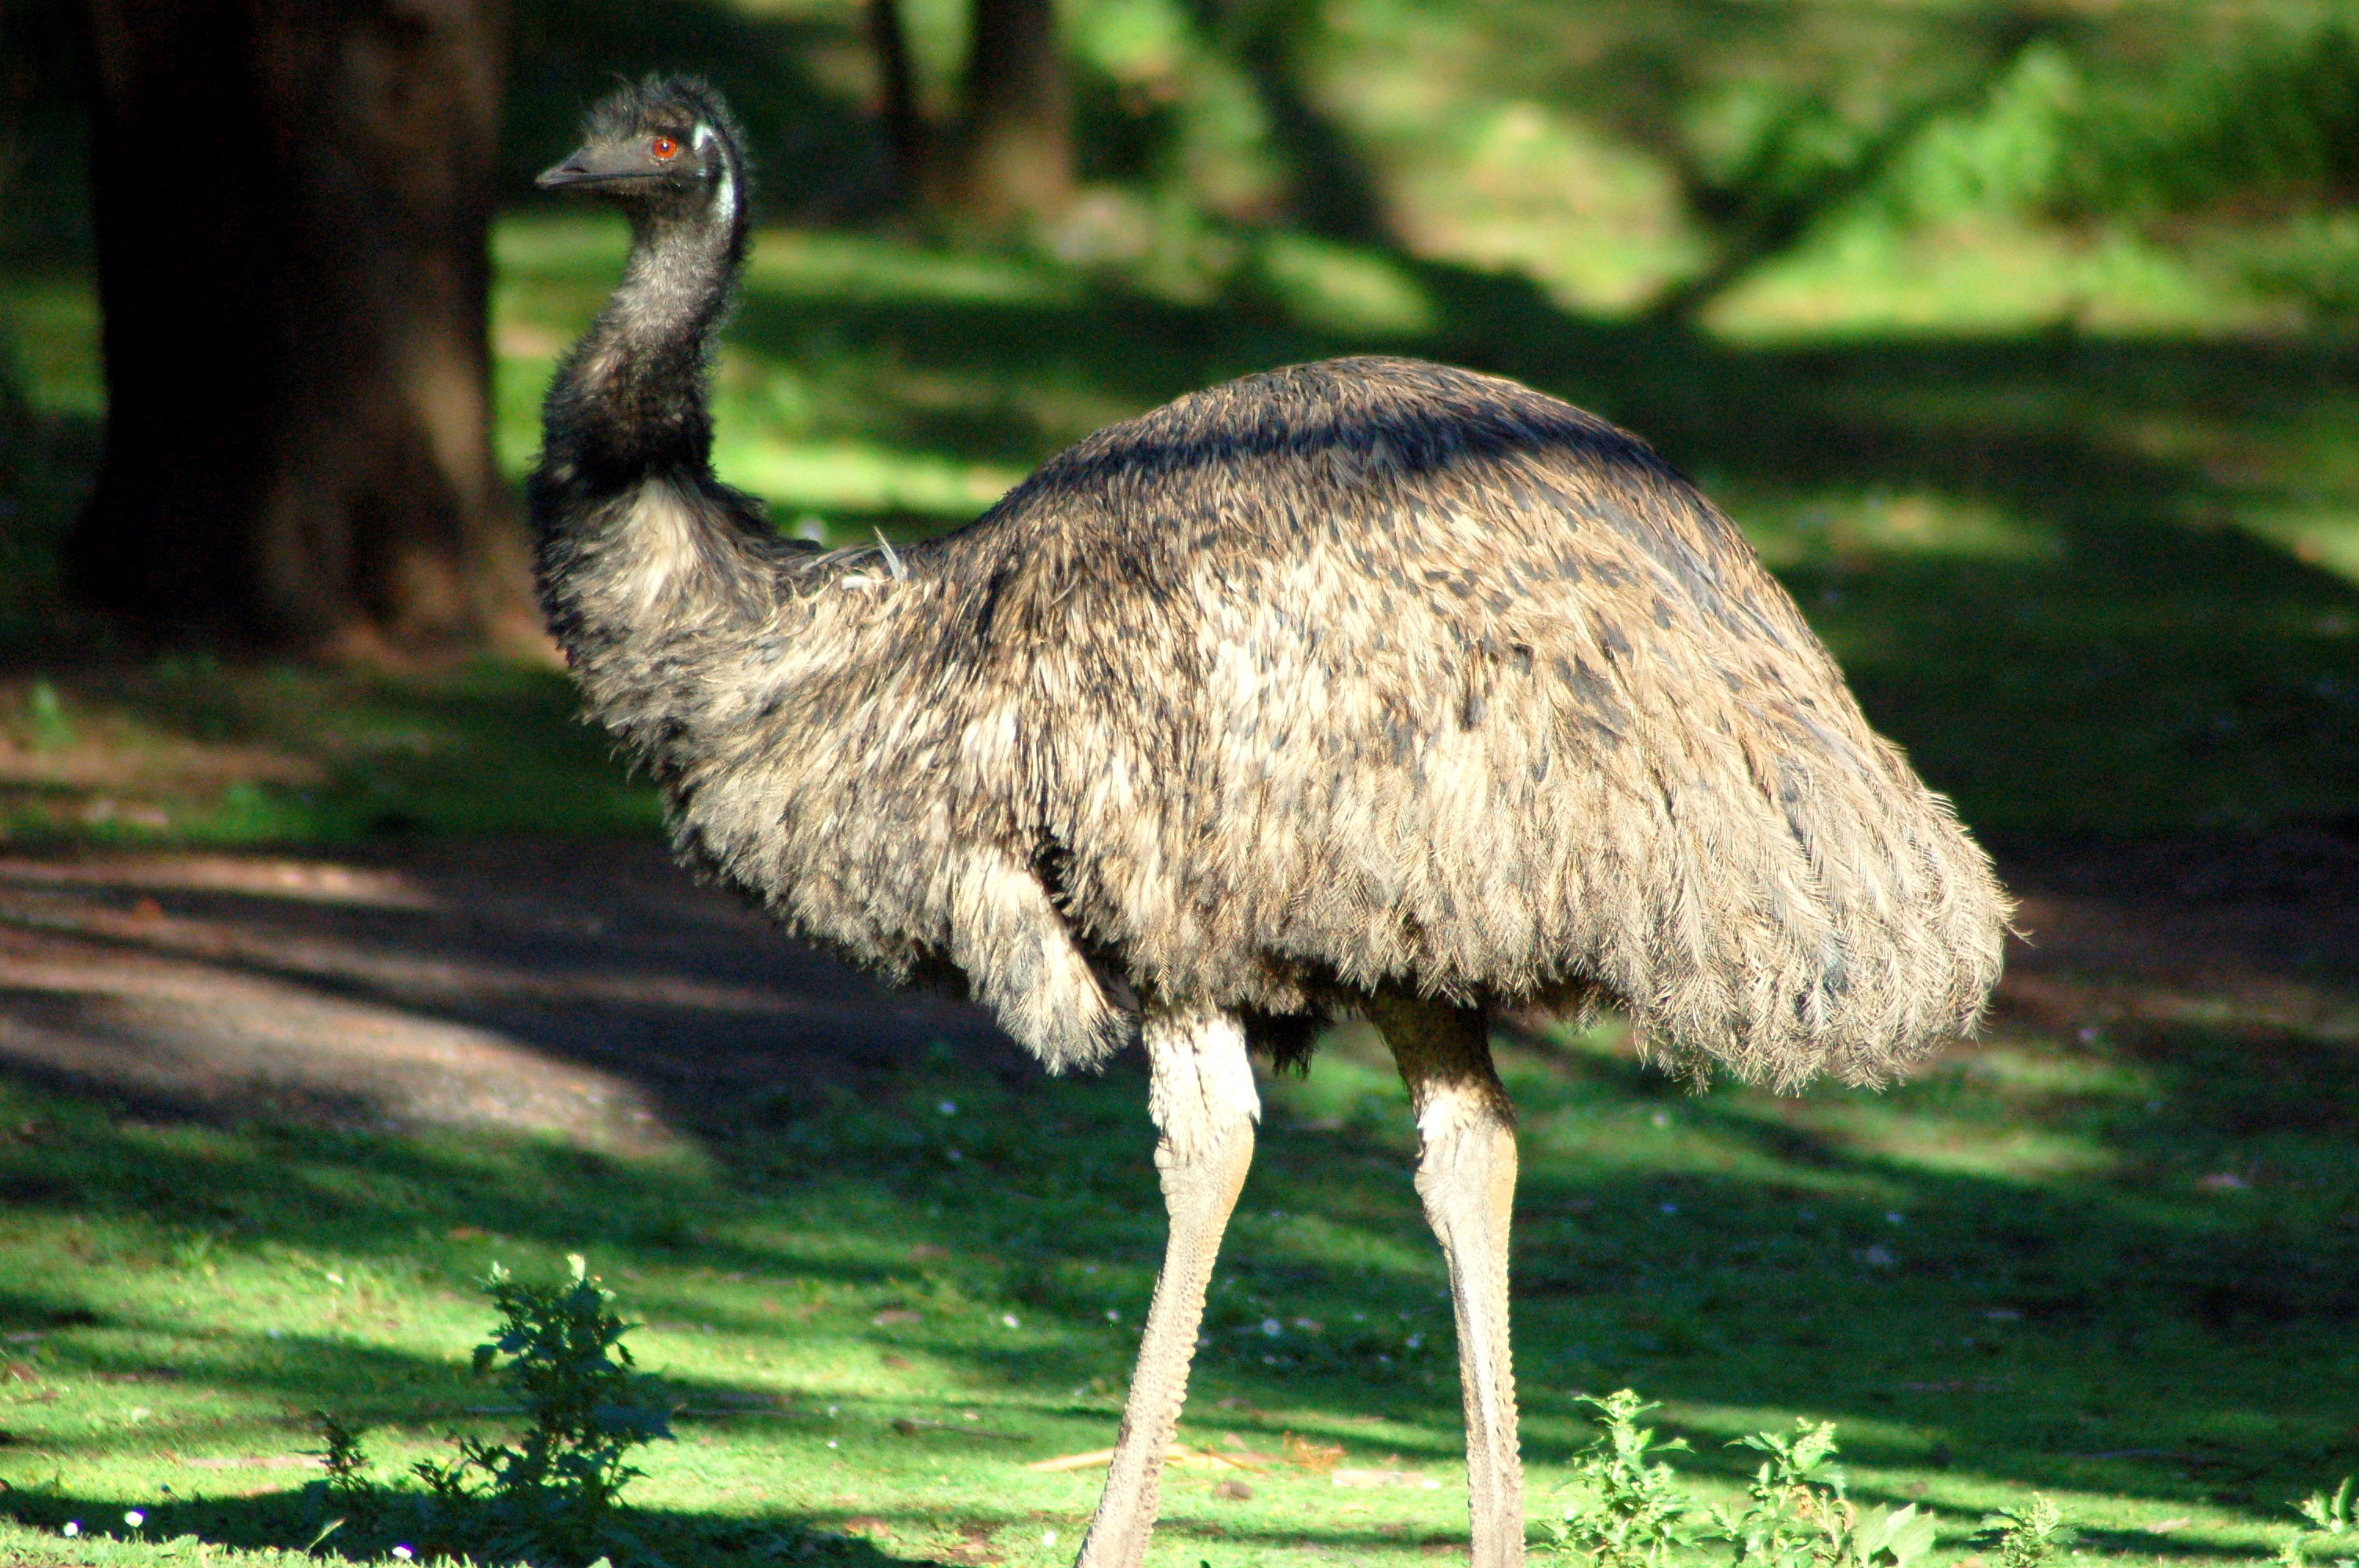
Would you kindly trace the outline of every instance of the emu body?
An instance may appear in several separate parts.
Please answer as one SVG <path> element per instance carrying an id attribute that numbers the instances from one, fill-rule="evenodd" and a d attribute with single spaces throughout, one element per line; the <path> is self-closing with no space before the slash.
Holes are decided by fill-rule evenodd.
<path id="1" fill-rule="evenodd" d="M 1360 1011 L 1378 1024 L 1408 1081 L 1424 1146 L 1417 1185 L 1450 1260 L 1466 1393 L 1476 1563 L 1517 1562 L 1523 1533 L 1506 1328 L 1506 1235 L 1514 1177 L 1513 1118 L 1484 1044 L 1488 1011 L 1618 1001 L 1658 1056 L 1791 1085 L 1822 1070 L 1872 1082 L 1972 1026 L 1997 974 L 2006 905 L 1980 850 L 1860 713 L 1832 660 L 1726 519 L 1633 437 L 1515 382 L 1401 359 L 1338 360 L 1240 379 L 1101 431 L 1049 461 L 975 524 L 927 544 L 821 553 L 786 542 L 711 472 L 704 354 L 744 252 L 745 177 L 728 113 L 706 89 L 676 80 L 625 90 L 593 113 L 585 148 L 543 178 L 615 199 L 636 229 L 626 278 L 550 389 L 543 463 L 530 484 L 544 602 L 590 708 L 661 782 L 682 857 L 763 903 L 785 927 L 897 979 L 954 976 L 1051 1070 L 1090 1065 L 1143 1037 L 1172 1235 L 1108 1487 L 1082 1562 L 1127 1568 L 1140 1561 L 1218 1238 L 1250 1158 L 1256 1113 L 1247 1046 L 1299 1057 L 1326 1017 Z"/>

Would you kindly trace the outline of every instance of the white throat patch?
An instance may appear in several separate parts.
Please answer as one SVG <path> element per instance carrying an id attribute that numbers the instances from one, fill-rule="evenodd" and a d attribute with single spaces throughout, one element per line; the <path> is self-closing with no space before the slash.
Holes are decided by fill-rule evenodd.
<path id="1" fill-rule="evenodd" d="M 736 211 L 736 197 L 734 172 L 725 155 L 720 161 L 715 191 L 715 202 L 727 216 L 734 218 Z M 694 127 L 691 136 L 691 146 L 701 154 L 709 154 L 718 139 L 716 132 L 709 124 L 699 122 Z"/>

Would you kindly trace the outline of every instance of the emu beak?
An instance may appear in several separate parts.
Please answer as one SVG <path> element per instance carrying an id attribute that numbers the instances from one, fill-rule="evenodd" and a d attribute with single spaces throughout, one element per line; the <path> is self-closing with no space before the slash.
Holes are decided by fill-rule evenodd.
<path id="1" fill-rule="evenodd" d="M 648 178 L 654 171 L 631 164 L 621 151 L 584 145 L 559 164 L 542 172 L 534 183 L 545 190 L 614 180 Z"/>
<path id="2" fill-rule="evenodd" d="M 541 172 L 536 178 L 535 185 L 541 189 L 552 189 L 596 178 L 584 163 L 589 150 L 585 147 L 578 150 L 561 162 Z"/>

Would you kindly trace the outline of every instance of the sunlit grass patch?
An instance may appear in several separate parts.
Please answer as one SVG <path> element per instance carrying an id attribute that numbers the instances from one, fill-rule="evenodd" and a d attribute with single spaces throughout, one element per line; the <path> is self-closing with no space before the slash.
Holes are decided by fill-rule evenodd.
<path id="1" fill-rule="evenodd" d="M 2162 1087 L 2151 1065 L 2104 1055 L 2060 1051 L 2045 1041 L 2005 1035 L 1950 1058 L 1911 1087 L 1942 1103 L 1956 1104 L 1966 1093 L 1930 1082 L 1934 1076 L 1954 1079 L 1979 1091 L 1999 1110 L 2055 1110 L 2074 1103 L 2150 1105 Z M 1904 1090 L 1902 1103 L 1913 1098 Z"/>
<path id="2" fill-rule="evenodd" d="M 627 779 L 598 736 L 572 720 L 571 693 L 557 672 L 485 664 L 419 677 L 283 666 L 230 666 L 201 657 L 170 656 L 149 666 L 0 681 L 0 840 L 73 838 L 100 843 L 315 841 L 391 832 L 648 831 L 658 819 L 653 794 Z"/>
<path id="3" fill-rule="evenodd" d="M 1298 236 L 1274 235 L 1257 249 L 1261 277 L 1292 319 L 1309 327 L 1385 340 L 1411 339 L 1430 334 L 1440 324 L 1434 305 L 1414 279 L 1382 255 Z"/>
<path id="4" fill-rule="evenodd" d="M 716 463 L 736 483 L 765 496 L 783 517 L 815 512 L 911 513 L 935 516 L 981 513 L 1024 476 L 1018 470 L 947 463 L 932 453 L 850 443 L 790 445 L 747 435 L 716 446 Z"/>
<path id="5" fill-rule="evenodd" d="M 2234 514 L 2237 524 L 2257 536 L 2277 545 L 2305 562 L 2313 563 L 2355 583 L 2359 583 L 2359 505 L 2344 498 L 2329 503 L 2270 506 L 2265 503 L 2241 505 Z"/>
<path id="6" fill-rule="evenodd" d="M 1879 557 L 1892 556 L 1956 557 L 1978 560 L 2052 564 L 2064 555 L 2067 546 L 2059 531 L 1992 502 L 1930 492 L 1762 495 L 1734 486 L 1733 492 L 1723 497 L 1767 564 L 1778 570 L 1802 565 L 1871 570 Z"/>
<path id="7" fill-rule="evenodd" d="M 1026 254 L 924 247 L 881 237 L 771 228 L 757 234 L 745 280 L 748 290 L 766 296 L 854 303 L 919 301 L 947 305 L 1082 306 L 1086 299 L 1083 277 L 1044 258 Z"/>
<path id="8" fill-rule="evenodd" d="M 1785 1128 L 1803 1131 L 1857 1158 L 1904 1164 L 1931 1172 L 1964 1174 L 2015 1183 L 2102 1179 L 2117 1170 L 2121 1158 L 2097 1137 L 2066 1130 L 1930 1115 L 1909 1115 L 1870 1105 L 1835 1103 L 1815 1106 L 1781 1122 Z"/>
<path id="9" fill-rule="evenodd" d="M 2201 260 L 2121 228 L 2074 230 L 1989 216 L 1954 224 L 1897 226 L 1883 214 L 1867 211 L 1836 217 L 1792 254 L 1773 261 L 1715 304 L 1709 315 L 1714 330 L 1742 341 L 1789 341 L 1869 333 L 2011 334 L 2057 330 L 2102 335 L 2186 334 L 2203 337 L 2299 327 L 2299 315 L 2205 268 Z"/>

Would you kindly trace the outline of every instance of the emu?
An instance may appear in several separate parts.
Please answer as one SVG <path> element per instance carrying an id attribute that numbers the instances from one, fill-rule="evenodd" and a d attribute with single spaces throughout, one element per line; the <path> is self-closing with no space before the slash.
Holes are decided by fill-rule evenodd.
<path id="1" fill-rule="evenodd" d="M 1397 1057 L 1422 1144 L 1414 1184 L 1446 1256 L 1460 1347 L 1474 1564 L 1519 1563 L 1525 1537 L 1507 1314 L 1515 1119 L 1486 1042 L 1494 1012 L 1619 1004 L 1658 1059 L 1790 1086 L 1821 1072 L 1871 1083 L 1973 1027 L 1999 970 L 2007 901 L 1949 808 L 1867 725 L 1831 657 L 1725 517 L 1632 435 L 1508 380 L 1403 359 L 1350 358 L 1248 375 L 1101 431 L 1049 460 L 975 523 L 927 543 L 823 551 L 782 538 L 711 470 L 708 349 L 746 253 L 748 176 L 737 127 L 719 97 L 693 79 L 648 79 L 594 108 L 581 148 L 539 178 L 618 205 L 634 232 L 623 282 L 554 378 L 530 499 L 544 609 L 594 716 L 661 784 L 680 858 L 764 906 L 781 925 L 898 980 L 960 980 L 1051 1073 L 1095 1066 L 1134 1040 L 1144 1043 L 1169 1234 L 1105 1488 L 1078 1559 L 1084 1568 L 1138 1568 L 1219 1244 L 1248 1166 L 1259 1109 L 1250 1053 L 1299 1065 L 1330 1018 L 1369 1018 Z"/>

